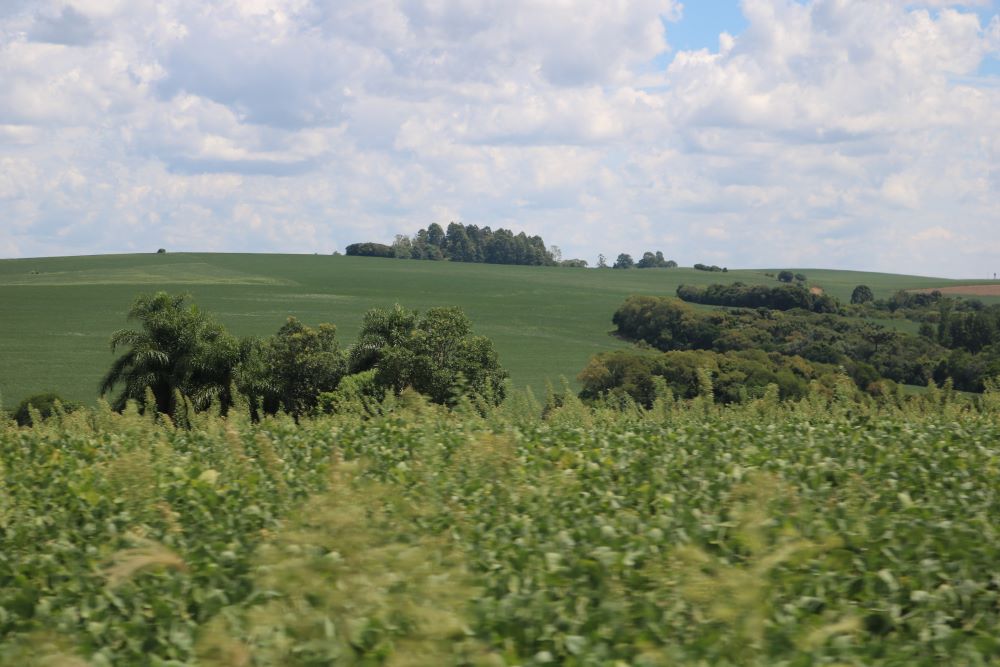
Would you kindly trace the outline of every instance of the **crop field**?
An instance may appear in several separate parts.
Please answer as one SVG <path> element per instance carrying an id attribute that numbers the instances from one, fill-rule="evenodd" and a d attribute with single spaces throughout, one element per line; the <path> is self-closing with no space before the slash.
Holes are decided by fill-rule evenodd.
<path id="1" fill-rule="evenodd" d="M 709 273 L 682 268 L 617 271 L 412 261 L 307 255 L 151 254 L 9 260 L 0 260 L 0 395 L 8 408 L 28 394 L 54 390 L 65 398 L 93 405 L 98 381 L 113 359 L 107 343 L 112 332 L 126 326 L 124 314 L 138 293 L 162 290 L 187 293 L 237 335 L 272 335 L 291 314 L 308 323 L 331 322 L 337 325 L 342 344 L 351 344 L 367 309 L 399 303 L 410 308 L 458 305 L 469 315 L 477 332 L 493 339 L 515 387 L 529 386 L 543 392 L 546 380 L 575 377 L 593 353 L 625 345 L 609 336 L 611 314 L 629 294 L 673 294 L 679 284 L 706 284 L 739 280 L 749 283 L 774 283 L 764 269 Z M 948 285 L 941 279 L 881 274 L 803 269 L 812 284 L 845 301 L 858 283 L 869 284 L 880 298 L 899 290 Z"/>
<path id="2" fill-rule="evenodd" d="M 346 414 L 301 421 L 279 416 L 253 424 L 237 409 L 227 419 L 202 413 L 187 430 L 133 411 L 83 410 L 26 430 L 0 423 L 0 665 L 608 665 L 990 665 L 1000 660 L 1000 491 L 1000 395 L 988 392 L 977 407 L 936 390 L 901 406 L 856 402 L 839 391 L 784 405 L 770 396 L 736 407 L 718 407 L 704 397 L 678 403 L 664 395 L 650 411 L 584 406 L 571 397 L 541 418 L 541 407 L 523 393 L 484 415 L 467 407 L 450 412 L 406 394 L 369 421 Z"/>

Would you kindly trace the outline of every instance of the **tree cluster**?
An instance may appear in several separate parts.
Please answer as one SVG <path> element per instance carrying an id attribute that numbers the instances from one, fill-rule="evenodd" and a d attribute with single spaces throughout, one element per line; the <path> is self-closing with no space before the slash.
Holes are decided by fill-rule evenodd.
<path id="1" fill-rule="evenodd" d="M 697 263 L 692 267 L 697 270 L 709 272 L 728 272 L 728 269 L 725 267 L 720 267 L 716 265 L 706 265 L 701 263 Z"/>
<path id="2" fill-rule="evenodd" d="M 989 345 L 976 354 L 964 349 L 950 350 L 934 340 L 897 331 L 869 322 L 853 320 L 834 315 L 797 311 L 784 312 L 765 309 L 698 312 L 680 300 L 662 297 L 632 296 L 615 312 L 613 319 L 619 336 L 632 341 L 642 341 L 660 350 L 712 350 L 717 351 L 760 350 L 801 357 L 813 362 L 842 365 L 863 390 L 883 378 L 906 384 L 925 385 L 930 379 L 940 383 L 951 377 L 957 389 L 976 392 L 983 390 L 986 379 L 1000 374 L 1000 346 Z"/>
<path id="3" fill-rule="evenodd" d="M 789 270 L 782 270 L 777 274 L 777 278 L 780 282 L 791 283 L 793 280 L 799 283 L 806 283 L 807 278 L 803 273 L 794 273 Z"/>
<path id="4" fill-rule="evenodd" d="M 453 222 L 445 230 L 439 223 L 433 223 L 413 236 L 397 235 L 392 246 L 375 243 L 357 243 L 346 247 L 346 254 L 355 255 L 427 260 L 445 260 L 476 263 L 555 266 L 560 264 L 539 235 L 529 236 L 522 232 L 516 234 L 510 230 L 501 228 L 494 230 L 487 226 L 481 227 Z M 567 266 L 576 266 L 584 260 L 566 260 L 572 263 Z"/>
<path id="5" fill-rule="evenodd" d="M 392 258 L 396 256 L 394 248 L 385 244 L 370 242 L 365 242 L 361 243 L 356 243 L 346 246 L 345 253 L 348 256 L 358 256 L 375 257 Z"/>
<path id="6" fill-rule="evenodd" d="M 361 387 L 368 398 L 381 399 L 386 393 L 412 388 L 437 403 L 452 405 L 466 395 L 498 403 L 504 397 L 506 375 L 490 339 L 474 335 L 468 318 L 457 308 L 432 308 L 424 314 L 398 307 L 390 311 L 375 309 L 367 312 L 356 344 L 345 350 L 339 345 L 334 324 L 309 327 L 292 316 L 272 337 L 237 339 L 207 314 L 187 302 L 187 296 L 162 293 L 138 297 L 128 315 L 142 326 L 117 332 L 111 338 L 112 352 L 124 349 L 100 383 L 101 394 L 118 389 L 111 406 L 122 410 L 129 401 L 170 416 L 215 405 L 226 412 L 240 394 L 248 400 L 256 414 L 283 411 L 299 416 L 316 410 L 321 396 L 337 392 L 345 382 L 353 392 Z M 326 404 L 336 404 L 336 396 Z"/>
<path id="7" fill-rule="evenodd" d="M 616 269 L 622 269 L 637 268 L 641 269 L 650 268 L 676 268 L 678 265 L 677 261 L 665 259 L 662 251 L 646 251 L 637 263 L 630 254 L 624 253 L 619 254 L 612 267 Z M 599 267 L 603 268 L 607 266 L 601 254 L 599 263 Z"/>
<path id="8" fill-rule="evenodd" d="M 777 385 L 781 399 L 801 398 L 809 392 L 811 382 L 816 381 L 827 387 L 833 387 L 839 372 L 836 366 L 808 361 L 800 357 L 754 350 L 719 352 L 707 350 L 673 351 L 655 355 L 632 350 L 619 350 L 594 355 L 577 378 L 582 385 L 580 398 L 589 399 L 625 394 L 637 403 L 647 408 L 651 407 L 658 394 L 657 379 L 661 379 L 677 398 L 693 398 L 703 391 L 700 373 L 711 372 L 714 401 L 722 403 L 741 402 L 749 398 L 762 396 L 769 384 Z"/>
<path id="9" fill-rule="evenodd" d="M 836 313 L 841 309 L 837 299 L 825 294 L 815 294 L 798 285 L 782 285 L 773 287 L 762 285 L 747 285 L 741 282 L 736 282 L 728 285 L 716 284 L 705 287 L 682 285 L 677 288 L 676 293 L 679 298 L 687 302 L 710 305 L 749 308 L 765 308 L 782 311 L 801 309 L 819 313 Z"/>

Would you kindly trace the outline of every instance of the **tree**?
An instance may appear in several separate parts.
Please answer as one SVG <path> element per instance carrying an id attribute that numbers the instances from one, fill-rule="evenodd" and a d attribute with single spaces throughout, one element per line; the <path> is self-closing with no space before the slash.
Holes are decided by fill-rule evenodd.
<path id="1" fill-rule="evenodd" d="M 795 273 L 794 277 L 795 281 L 802 283 L 806 282 L 807 278 L 805 274 L 801 273 Z"/>
<path id="2" fill-rule="evenodd" d="M 111 406 L 121 411 L 130 399 L 145 405 L 147 390 L 152 394 L 158 412 L 174 415 L 178 407 L 175 401 L 176 391 L 186 395 L 199 407 L 205 407 L 217 398 L 225 410 L 231 403 L 230 388 L 234 381 L 240 350 L 239 342 L 194 305 L 185 305 L 186 295 L 170 295 L 164 292 L 137 297 L 128 314 L 128 319 L 140 322 L 142 329 L 124 329 L 114 333 L 110 341 L 112 353 L 125 346 L 129 349 L 115 360 L 101 381 L 99 390 L 102 395 L 121 385 L 121 390 Z"/>
<path id="3" fill-rule="evenodd" d="M 446 255 L 453 261 L 470 262 L 476 262 L 476 250 L 470 239 L 465 228 L 462 224 L 453 222 L 448 225 L 444 246 Z"/>
<path id="4" fill-rule="evenodd" d="M 413 255 L 413 245 L 409 237 L 399 234 L 395 236 L 394 242 L 392 245 L 393 252 L 395 257 L 401 259 L 411 259 Z"/>
<path id="5" fill-rule="evenodd" d="M 314 328 L 305 325 L 293 317 L 289 317 L 276 334 L 263 342 L 260 348 L 260 358 L 264 363 L 257 368 L 264 375 L 256 386 L 263 403 L 264 412 L 273 413 L 281 408 L 294 415 L 298 416 L 309 412 L 315 408 L 320 393 L 334 391 L 347 371 L 347 355 L 341 351 L 336 339 L 336 327 L 331 324 L 321 324 Z"/>
<path id="6" fill-rule="evenodd" d="M 634 262 L 632 258 L 629 254 L 625 253 L 621 253 L 616 260 L 612 268 L 617 269 L 628 269 L 634 267 Z"/>
<path id="7" fill-rule="evenodd" d="M 351 368 L 354 372 L 374 367 L 377 384 L 396 393 L 409 386 L 440 404 L 453 405 L 462 394 L 490 397 L 499 404 L 505 393 L 504 384 L 507 374 L 501 367 L 492 343 L 488 338 L 472 335 L 470 321 L 459 308 L 433 308 L 421 317 L 415 312 L 397 306 L 391 311 L 376 309 L 367 313 L 357 344 L 351 354 Z"/>
<path id="8" fill-rule="evenodd" d="M 378 365 L 383 351 L 387 348 L 401 345 L 414 329 L 417 321 L 417 313 L 396 304 L 392 310 L 387 310 L 378 308 L 370 310 L 364 315 L 362 325 L 356 343 L 350 350 L 348 356 L 349 371 L 353 374 L 373 369 Z"/>
<path id="9" fill-rule="evenodd" d="M 789 283 L 794 280 L 794 273 L 788 270 L 783 270 L 778 273 L 777 278 L 779 281 Z"/>
<path id="10" fill-rule="evenodd" d="M 607 260 L 604 254 L 599 254 L 597 261 L 597 268 L 608 268 Z"/>
<path id="11" fill-rule="evenodd" d="M 157 251 L 157 254 L 165 254 L 166 252 L 167 251 L 163 248 L 159 248 Z"/>
<path id="12" fill-rule="evenodd" d="M 859 285 L 854 288 L 851 297 L 851 304 L 861 304 L 868 303 L 874 300 L 874 294 L 870 287 L 866 285 Z"/>
<path id="13" fill-rule="evenodd" d="M 433 223 L 427 227 L 427 242 L 431 245 L 435 246 L 439 248 L 443 248 L 445 242 L 446 236 L 444 229 L 437 223 Z"/>
<path id="14" fill-rule="evenodd" d="M 636 268 L 653 268 L 658 266 L 656 255 L 653 253 L 648 251 L 643 254 L 641 259 L 636 264 Z M 661 254 L 661 260 L 662 258 L 662 252 Z"/>

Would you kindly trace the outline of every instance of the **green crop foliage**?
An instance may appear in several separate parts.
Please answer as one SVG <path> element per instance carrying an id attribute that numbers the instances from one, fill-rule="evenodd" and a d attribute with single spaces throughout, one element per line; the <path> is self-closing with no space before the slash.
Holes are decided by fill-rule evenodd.
<path id="1" fill-rule="evenodd" d="M 629 404 L 585 406 L 570 393 L 541 402 L 519 392 L 498 408 L 462 403 L 450 411 L 406 393 L 375 410 L 299 421 L 277 417 L 253 425 L 235 409 L 227 418 L 199 413 L 188 431 L 174 428 L 167 420 L 100 409 L 57 415 L 32 429 L 0 424 L 0 664 L 7 665 L 733 665 L 991 665 L 1000 660 L 1000 485 L 1000 406 L 994 391 L 977 404 L 934 388 L 923 395 L 880 405 L 816 391 L 798 403 L 780 403 L 774 390 L 742 406 L 718 406 L 705 396 L 681 402 L 664 392 L 649 411 Z"/>

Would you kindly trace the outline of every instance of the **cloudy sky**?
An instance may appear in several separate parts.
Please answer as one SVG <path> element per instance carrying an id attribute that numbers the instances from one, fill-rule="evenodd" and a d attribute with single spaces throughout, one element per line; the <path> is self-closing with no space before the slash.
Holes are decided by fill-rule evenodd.
<path id="1" fill-rule="evenodd" d="M 0 0 L 0 257 L 173 250 L 329 253 L 359 239 L 386 241 L 434 222 L 460 221 L 539 233 L 569 258 L 659 249 L 684 264 L 853 268 L 981 278 L 1000 270 L 1000 0 L 799 0 L 349 0 Z"/>

